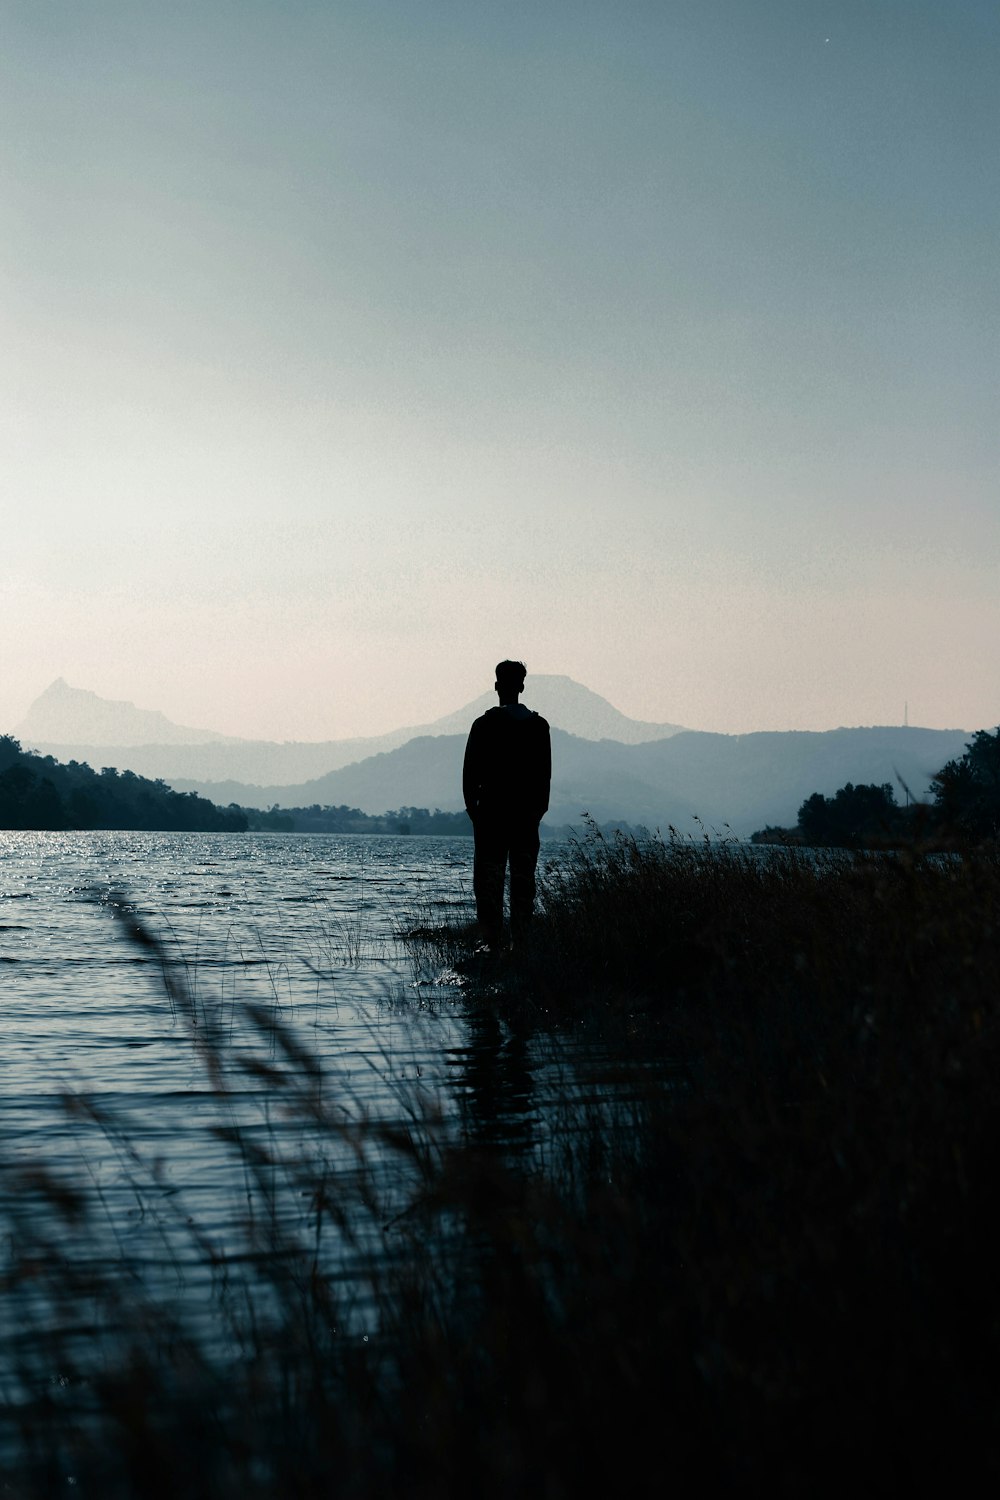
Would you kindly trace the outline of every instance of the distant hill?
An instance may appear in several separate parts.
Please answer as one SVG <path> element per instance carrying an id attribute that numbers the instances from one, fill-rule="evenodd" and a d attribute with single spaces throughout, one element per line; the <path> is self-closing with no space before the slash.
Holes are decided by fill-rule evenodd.
<path id="1" fill-rule="evenodd" d="M 768 824 L 793 824 L 799 806 L 813 791 L 831 795 L 848 781 L 881 784 L 902 778 L 916 799 L 926 796 L 931 775 L 963 750 L 969 735 L 963 730 L 936 730 L 911 727 L 875 727 L 821 732 L 767 732 L 734 736 L 685 731 L 657 741 L 628 745 L 611 741 L 595 742 L 554 730 L 552 799 L 547 824 L 577 822 L 585 810 L 602 822 L 619 819 L 665 829 L 669 823 L 686 832 L 696 829 L 695 816 L 710 828 L 728 827 L 741 838 Z M 466 735 L 418 736 L 404 745 L 300 784 L 256 786 L 234 782 L 174 782 L 177 787 L 199 791 L 217 801 L 253 807 L 348 804 L 374 814 L 402 804 L 451 810 L 461 807 L 461 766 Z"/>
<path id="2" fill-rule="evenodd" d="M 50 757 L 41 757 L 23 750 L 14 736 L 0 736 L 0 830 L 87 830 L 242 831 L 248 822 L 240 808 L 221 808 L 193 793 L 185 794 L 130 772 L 96 771 L 86 764 L 61 764 Z"/>
<path id="3" fill-rule="evenodd" d="M 33 702 L 24 720 L 11 731 L 23 742 L 37 748 L 44 743 L 71 749 L 102 746 L 133 747 L 157 743 L 166 746 L 201 744 L 210 742 L 236 744 L 240 742 L 212 731 L 177 725 L 158 711 L 140 709 L 130 702 L 105 699 L 90 691 L 71 687 L 60 676 Z"/>
<path id="4" fill-rule="evenodd" d="M 460 709 L 427 724 L 403 727 L 380 736 L 321 742 L 278 742 L 242 740 L 174 725 L 162 714 L 99 698 L 96 694 L 70 688 L 60 678 L 36 701 L 15 731 L 24 743 L 44 754 L 133 770 L 142 775 L 187 782 L 233 782 L 283 786 L 296 785 L 401 746 L 419 736 L 465 735 L 474 718 L 497 703 L 495 693 L 487 692 Z M 617 710 L 606 700 L 565 675 L 529 675 L 525 700 L 556 727 L 588 740 L 612 739 L 628 744 L 652 741 L 681 732 L 678 725 L 632 720 Z"/>
<path id="5" fill-rule="evenodd" d="M 682 732 L 682 725 L 633 720 L 612 706 L 608 701 L 568 676 L 551 674 L 529 674 L 522 702 L 547 718 L 551 726 L 581 738 L 594 741 L 608 739 L 627 744 L 634 744 L 663 739 Z M 423 735 L 467 734 L 472 720 L 497 704 L 496 694 L 491 689 L 460 709 L 429 724 L 404 731 L 408 739 Z"/>

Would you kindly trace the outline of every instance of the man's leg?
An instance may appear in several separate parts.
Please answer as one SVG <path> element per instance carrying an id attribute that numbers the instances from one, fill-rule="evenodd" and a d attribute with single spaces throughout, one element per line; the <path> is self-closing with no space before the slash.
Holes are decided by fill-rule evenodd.
<path id="1" fill-rule="evenodd" d="M 492 949 L 500 944 L 503 928 L 503 891 L 507 857 L 506 833 L 497 823 L 480 816 L 474 824 L 475 851 L 474 855 L 473 888 L 477 910 L 477 917 L 485 939 Z"/>
<path id="2" fill-rule="evenodd" d="M 509 854 L 510 862 L 510 897 L 511 931 L 514 938 L 522 936 L 530 924 L 533 915 L 536 889 L 535 871 L 540 844 L 537 822 L 519 823 L 511 829 Z"/>

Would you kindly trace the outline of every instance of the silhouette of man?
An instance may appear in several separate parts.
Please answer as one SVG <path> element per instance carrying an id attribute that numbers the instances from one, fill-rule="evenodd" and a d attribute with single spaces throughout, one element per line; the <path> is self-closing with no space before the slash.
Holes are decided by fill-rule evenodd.
<path id="1" fill-rule="evenodd" d="M 479 924 L 491 951 L 498 947 L 503 933 L 503 897 L 506 868 L 510 866 L 510 913 L 512 937 L 520 936 L 532 919 L 535 895 L 535 871 L 539 847 L 539 824 L 548 807 L 551 772 L 550 732 L 546 720 L 517 701 L 523 691 L 526 669 L 521 662 L 503 661 L 497 665 L 495 687 L 500 704 L 474 721 L 467 742 L 463 772 L 464 801 L 474 827 L 475 843 L 473 885 Z"/>

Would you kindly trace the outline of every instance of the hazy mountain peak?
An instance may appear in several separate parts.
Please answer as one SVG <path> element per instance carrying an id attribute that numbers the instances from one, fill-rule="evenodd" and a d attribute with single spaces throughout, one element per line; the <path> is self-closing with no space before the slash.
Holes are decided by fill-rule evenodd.
<path id="1" fill-rule="evenodd" d="M 154 777 L 247 782 L 259 785 L 296 784 L 374 755 L 394 750 L 417 736 L 466 735 L 474 719 L 497 703 L 496 692 L 486 691 L 466 706 L 429 724 L 405 727 L 377 736 L 325 742 L 275 742 L 237 739 L 206 730 L 176 725 L 160 712 L 136 708 L 132 703 L 107 700 L 90 691 L 71 687 L 58 677 L 32 705 L 25 719 L 13 730 L 27 746 L 64 759 L 71 757 L 126 768 Z M 680 726 L 631 720 L 599 695 L 564 674 L 528 674 L 524 699 L 526 706 L 541 713 L 553 727 L 586 740 L 612 740 L 633 746 L 678 734 Z"/>
<path id="2" fill-rule="evenodd" d="M 195 744 L 227 741 L 228 737 L 215 732 L 175 724 L 159 711 L 142 709 L 125 700 L 108 700 L 89 690 L 73 688 L 60 676 L 51 683 L 31 705 L 25 718 L 13 731 L 26 744 L 47 743 L 73 745 L 110 745 L 128 747 L 157 744 L 162 745 Z"/>
<path id="3" fill-rule="evenodd" d="M 623 714 L 604 698 L 565 674 L 529 674 L 526 679 L 523 703 L 546 718 L 552 726 L 588 740 L 612 739 L 621 743 L 636 744 L 669 737 L 681 731 L 682 725 L 634 720 Z M 488 690 L 464 707 L 430 724 L 414 727 L 407 733 L 439 735 L 467 731 L 473 719 L 497 704 L 496 692 Z"/>

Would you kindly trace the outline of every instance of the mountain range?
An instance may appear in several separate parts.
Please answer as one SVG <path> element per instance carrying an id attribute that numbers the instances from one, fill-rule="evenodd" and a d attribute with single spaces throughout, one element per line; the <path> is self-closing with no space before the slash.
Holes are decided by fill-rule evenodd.
<path id="1" fill-rule="evenodd" d="M 232 780 L 260 785 L 283 785 L 302 782 L 398 747 L 417 737 L 466 734 L 474 718 L 496 704 L 495 692 L 486 692 L 463 707 L 432 722 L 401 728 L 379 736 L 319 742 L 274 742 L 236 738 L 174 724 L 162 714 L 102 698 L 89 691 L 72 688 L 60 677 L 35 700 L 24 719 L 12 731 L 26 747 L 62 760 L 74 759 L 131 770 L 145 776 L 203 782 Z M 606 700 L 565 675 L 530 675 L 525 700 L 554 726 L 588 740 L 610 739 L 628 744 L 652 741 L 680 732 L 680 725 L 636 721 L 619 712 Z"/>
<path id="2" fill-rule="evenodd" d="M 884 726 L 819 732 L 765 732 L 735 736 L 687 731 L 656 741 L 631 745 L 583 738 L 552 730 L 553 774 L 548 825 L 578 823 L 585 811 L 601 822 L 621 819 L 666 831 L 671 824 L 682 832 L 698 832 L 698 823 L 720 832 L 725 826 L 741 838 L 768 824 L 792 824 L 803 800 L 817 790 L 828 796 L 846 783 L 893 783 L 902 802 L 904 785 L 918 801 L 927 795 L 930 778 L 946 761 L 962 753 L 966 732 Z M 297 785 L 259 787 L 237 783 L 172 783 L 178 790 L 196 790 L 215 801 L 253 807 L 347 805 L 373 813 L 409 805 L 447 810 L 461 808 L 461 772 L 465 734 L 416 737 L 402 746 Z"/>
<path id="3" fill-rule="evenodd" d="M 553 728 L 553 781 L 548 824 L 577 823 L 584 811 L 604 822 L 615 819 L 690 832 L 727 827 L 741 838 L 766 824 L 791 824 L 802 801 L 814 791 L 829 795 L 846 783 L 890 783 L 919 799 L 926 796 L 931 775 L 964 750 L 968 732 L 897 726 L 722 735 L 630 720 L 602 698 L 565 676 L 530 677 L 525 700 L 545 714 Z M 44 693 L 15 732 L 26 746 L 63 760 L 73 758 L 163 778 L 179 791 L 194 790 L 218 803 L 263 808 L 272 806 L 351 805 L 373 814 L 405 806 L 457 809 L 461 806 L 461 763 L 469 724 L 496 699 L 489 693 L 439 720 L 376 737 L 317 743 L 275 743 L 215 737 L 199 742 L 178 738 L 209 731 L 187 730 L 156 714 L 70 688 L 60 679 Z M 116 743 L 86 743 L 79 731 L 112 722 L 126 738 Z M 150 725 L 179 737 L 145 744 L 128 742 Z M 32 732 L 38 726 L 56 729 L 65 739 L 43 739 Z"/>
<path id="4" fill-rule="evenodd" d="M 213 731 L 178 725 L 158 711 L 137 708 L 132 702 L 106 699 L 91 691 L 72 687 L 60 676 L 33 702 L 26 717 L 12 732 L 31 750 L 43 743 L 57 744 L 67 749 L 106 745 L 130 748 L 154 744 L 169 746 L 215 743 L 240 743 L 231 737 Z"/>

